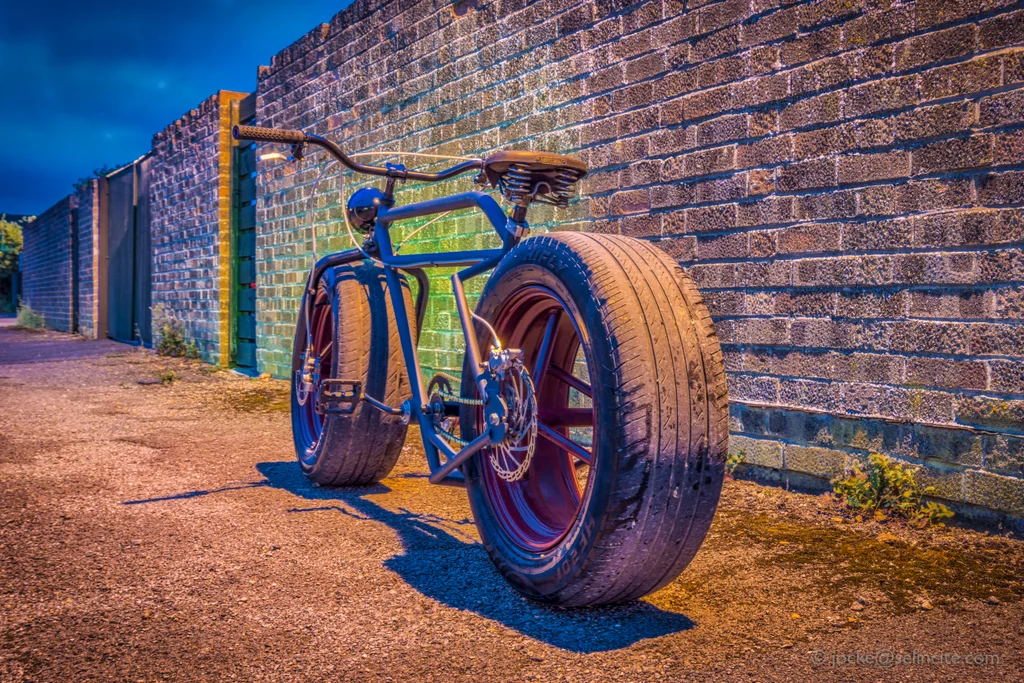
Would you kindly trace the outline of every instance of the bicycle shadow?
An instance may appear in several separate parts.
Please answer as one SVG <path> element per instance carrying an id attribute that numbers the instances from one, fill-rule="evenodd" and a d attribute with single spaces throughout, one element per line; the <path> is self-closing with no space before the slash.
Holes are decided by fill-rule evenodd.
<path id="1" fill-rule="evenodd" d="M 439 524 L 453 525 L 472 524 L 471 520 L 453 521 L 407 511 L 393 512 L 371 501 L 365 496 L 390 492 L 389 488 L 383 485 L 353 489 L 318 488 L 311 485 L 294 461 L 258 463 L 256 468 L 267 480 L 266 485 L 284 490 L 302 499 L 324 503 L 314 507 L 289 509 L 295 513 L 336 508 L 341 513 L 387 524 L 398 534 L 404 551 L 383 563 L 423 595 L 455 609 L 466 610 L 500 623 L 538 641 L 573 652 L 588 653 L 619 649 L 645 639 L 658 637 L 694 628 L 696 624 L 684 615 L 662 610 L 643 601 L 624 606 L 569 610 L 550 607 L 527 601 L 506 583 L 494 567 L 482 546 L 467 535 L 464 540 L 457 537 L 457 529 L 444 530 Z"/>

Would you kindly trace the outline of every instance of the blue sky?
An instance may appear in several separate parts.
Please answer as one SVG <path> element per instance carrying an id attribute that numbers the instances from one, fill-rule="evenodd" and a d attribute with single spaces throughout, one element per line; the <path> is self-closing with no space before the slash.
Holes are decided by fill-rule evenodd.
<path id="1" fill-rule="evenodd" d="M 71 191 L 73 182 L 98 167 L 118 164 L 135 159 L 150 149 L 151 136 L 219 89 L 254 91 L 257 67 L 320 23 L 326 22 L 353 0 L 178 0 L 173 3 L 117 0 L 60 2 L 53 0 L 1 0 L 0 13 L 0 212 L 37 215 Z"/>

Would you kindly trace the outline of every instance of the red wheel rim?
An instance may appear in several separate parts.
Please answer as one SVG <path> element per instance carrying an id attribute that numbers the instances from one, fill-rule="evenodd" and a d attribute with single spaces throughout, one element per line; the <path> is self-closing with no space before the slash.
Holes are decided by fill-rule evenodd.
<path id="1" fill-rule="evenodd" d="M 482 452 L 478 459 L 483 485 L 497 520 L 510 539 L 529 552 L 545 551 L 558 544 L 574 524 L 585 501 L 597 455 L 596 449 L 588 449 L 587 438 L 593 443 L 595 426 L 591 386 L 590 359 L 585 357 L 586 346 L 581 343 L 581 324 L 559 296 L 546 287 L 530 286 L 518 290 L 503 303 L 494 320 L 494 327 L 504 345 L 523 350 L 525 363 L 534 381 L 538 407 L 538 435 L 532 462 L 522 479 L 510 482 L 500 478 L 491 466 L 489 449 Z M 483 430 L 483 415 L 478 412 L 477 433 Z"/>
<path id="2" fill-rule="evenodd" d="M 333 363 L 333 337 L 334 317 L 331 303 L 326 290 L 321 287 L 318 291 L 312 309 L 312 315 L 309 327 L 311 334 L 312 348 L 319 358 L 319 377 L 315 377 L 305 401 L 297 405 L 295 425 L 301 451 L 300 460 L 306 465 L 311 466 L 315 464 L 317 447 L 323 432 L 324 417 L 316 411 L 320 392 L 320 384 L 319 379 L 332 377 Z M 301 367 L 293 372 L 293 380 L 296 392 L 301 392 L 302 374 L 303 370 Z"/>

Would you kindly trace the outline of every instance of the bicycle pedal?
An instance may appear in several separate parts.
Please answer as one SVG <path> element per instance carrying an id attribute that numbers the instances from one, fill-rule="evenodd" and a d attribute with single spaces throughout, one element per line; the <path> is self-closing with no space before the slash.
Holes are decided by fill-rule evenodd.
<path id="1" fill-rule="evenodd" d="M 319 415 L 341 414 L 352 414 L 362 398 L 361 382 L 342 379 L 328 378 L 321 381 L 320 390 L 315 409 Z"/>

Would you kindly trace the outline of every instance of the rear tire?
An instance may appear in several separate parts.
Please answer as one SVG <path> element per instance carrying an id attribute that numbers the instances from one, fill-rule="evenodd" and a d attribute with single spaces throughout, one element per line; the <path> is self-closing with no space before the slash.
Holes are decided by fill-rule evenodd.
<path id="1" fill-rule="evenodd" d="M 674 580 L 694 557 L 711 524 L 723 482 L 728 433 L 728 403 L 723 359 L 712 321 L 692 281 L 676 263 L 648 242 L 617 236 L 565 232 L 527 239 L 500 262 L 484 289 L 476 313 L 496 326 L 499 337 L 510 347 L 523 349 L 526 366 L 534 373 L 544 335 L 550 334 L 551 364 L 536 386 L 540 421 L 557 414 L 574 424 L 553 429 L 574 440 L 587 429 L 577 420 L 592 420 L 590 463 L 553 439 L 539 440 L 524 479 L 510 483 L 493 476 L 487 450 L 472 459 L 465 469 L 469 497 L 483 544 L 501 573 L 522 593 L 536 600 L 570 606 L 613 604 L 640 598 Z M 463 406 L 460 416 L 464 439 L 472 440 L 483 429 L 481 413 L 474 406 Z M 580 418 L 580 393 L 572 399 L 568 374 L 590 377 L 580 386 L 591 392 L 592 416 Z M 463 387 L 474 386 L 468 366 L 463 371 Z M 490 337 L 478 326 L 482 349 Z M 585 483 L 570 478 L 586 468 Z"/>
<path id="2" fill-rule="evenodd" d="M 412 396 L 383 268 L 369 261 L 334 268 L 323 275 L 316 296 L 312 323 L 315 345 L 323 351 L 324 377 L 361 381 L 363 393 L 396 407 Z M 308 291 L 303 297 L 293 345 L 291 407 L 294 444 L 301 468 L 310 480 L 322 486 L 351 486 L 372 484 L 387 476 L 397 461 L 406 438 L 407 427 L 398 416 L 386 414 L 365 402 L 358 402 L 353 413 L 320 415 L 315 412 L 316 396 L 314 391 L 303 400 L 298 389 L 301 381 L 302 357 L 307 345 L 306 320 Z M 408 313 L 413 311 L 408 285 L 404 277 L 400 277 Z M 409 320 L 415 342 L 416 326 L 414 320 Z"/>

